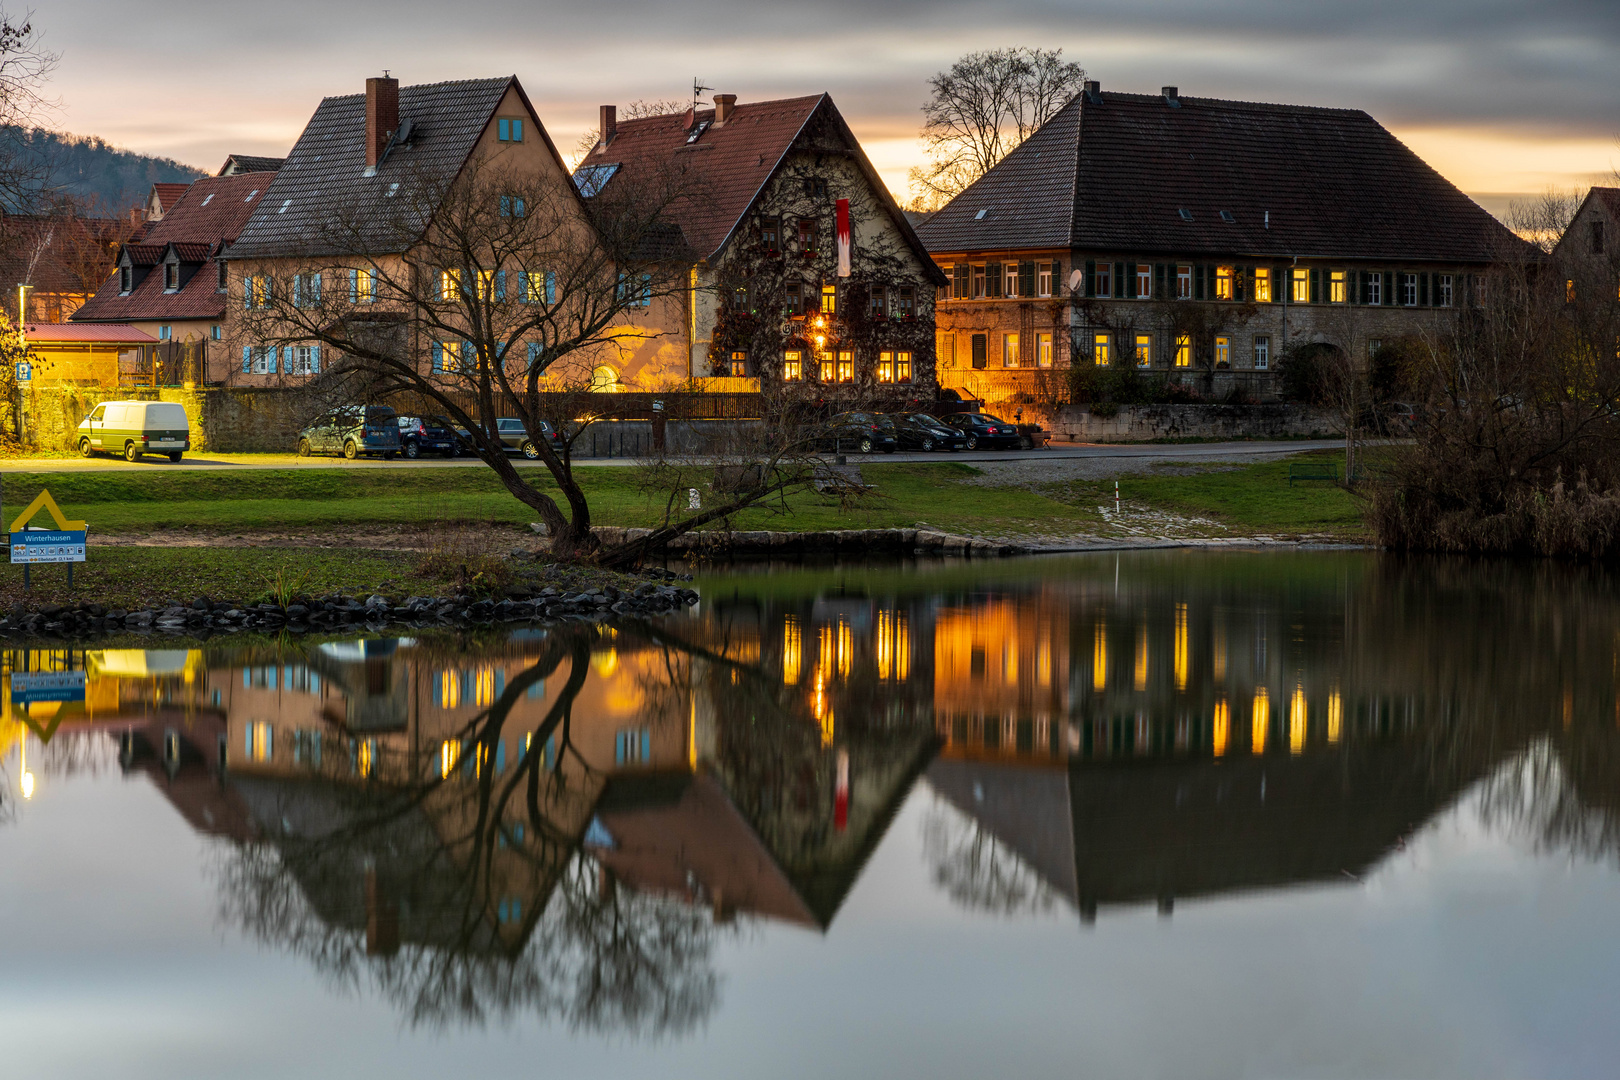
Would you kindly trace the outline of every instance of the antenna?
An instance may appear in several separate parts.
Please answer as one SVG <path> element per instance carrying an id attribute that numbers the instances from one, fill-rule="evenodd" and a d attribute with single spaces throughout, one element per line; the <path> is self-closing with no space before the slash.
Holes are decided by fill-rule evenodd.
<path id="1" fill-rule="evenodd" d="M 695 112 L 701 102 L 701 96 L 703 92 L 711 90 L 715 88 L 709 86 L 703 85 L 698 77 L 694 77 L 693 82 L 693 108 Z"/>

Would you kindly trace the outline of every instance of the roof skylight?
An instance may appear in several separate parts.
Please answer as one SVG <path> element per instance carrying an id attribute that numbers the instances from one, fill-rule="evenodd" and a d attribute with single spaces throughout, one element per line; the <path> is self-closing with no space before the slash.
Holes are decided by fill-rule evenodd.
<path id="1" fill-rule="evenodd" d="M 983 220 L 986 216 L 990 208 L 979 209 L 975 216 L 974 220 Z"/>
<path id="2" fill-rule="evenodd" d="M 1188 209 L 1182 207 L 1178 212 L 1182 220 L 1190 222 L 1194 220 L 1192 212 Z"/>
<path id="3" fill-rule="evenodd" d="M 587 199 L 598 194 L 620 167 L 619 163 L 584 165 L 574 173 L 573 180 L 580 194 Z"/>
<path id="4" fill-rule="evenodd" d="M 204 199 L 201 204 L 203 206 L 207 206 L 214 196 L 214 193 L 209 193 Z"/>
<path id="5" fill-rule="evenodd" d="M 1223 222 L 1230 224 L 1235 223 L 1235 218 L 1231 211 L 1227 210 L 1220 210 L 1220 216 Z"/>

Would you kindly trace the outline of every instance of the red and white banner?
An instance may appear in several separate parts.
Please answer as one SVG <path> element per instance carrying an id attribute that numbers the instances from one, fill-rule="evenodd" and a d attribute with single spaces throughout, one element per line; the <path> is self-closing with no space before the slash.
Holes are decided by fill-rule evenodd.
<path id="1" fill-rule="evenodd" d="M 843 832 L 847 828 L 850 791 L 850 764 L 848 750 L 839 749 L 836 756 L 835 805 L 835 818 L 834 823 L 836 832 Z"/>
<path id="2" fill-rule="evenodd" d="M 851 257 L 851 237 L 848 199 L 838 199 L 836 205 L 836 235 L 838 264 L 837 277 L 850 277 Z"/>

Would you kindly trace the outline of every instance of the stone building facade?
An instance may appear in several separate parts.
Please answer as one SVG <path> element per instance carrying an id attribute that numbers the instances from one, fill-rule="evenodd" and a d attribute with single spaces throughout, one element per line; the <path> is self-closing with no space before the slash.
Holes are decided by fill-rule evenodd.
<path id="1" fill-rule="evenodd" d="M 1058 399 L 1071 365 L 1130 366 L 1179 382 L 1205 398 L 1273 398 L 1282 358 L 1308 347 L 1336 350 L 1362 364 L 1386 340 L 1438 330 L 1472 295 L 1478 277 L 1496 260 L 1525 251 L 1522 242 L 1362 111 L 1181 97 L 1173 86 L 1156 95 L 1104 93 L 1095 82 L 989 172 L 918 228 L 949 282 L 938 305 L 940 384 L 989 401 Z"/>

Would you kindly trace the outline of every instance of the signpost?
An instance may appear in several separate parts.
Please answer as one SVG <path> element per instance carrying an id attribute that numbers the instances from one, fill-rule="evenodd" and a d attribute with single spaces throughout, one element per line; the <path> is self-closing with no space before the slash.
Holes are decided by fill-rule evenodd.
<path id="1" fill-rule="evenodd" d="M 20 361 L 15 364 L 17 382 L 22 383 L 31 381 L 32 366 L 30 362 L 26 361 Z"/>
<path id="2" fill-rule="evenodd" d="M 30 569 L 34 563 L 67 563 L 69 588 L 73 583 L 73 563 L 86 561 L 87 522 L 67 520 L 47 490 L 42 491 L 9 526 L 10 563 L 23 565 L 25 588 L 31 588 Z M 56 527 L 53 531 L 29 526 L 29 522 L 42 510 L 48 512 Z"/>

